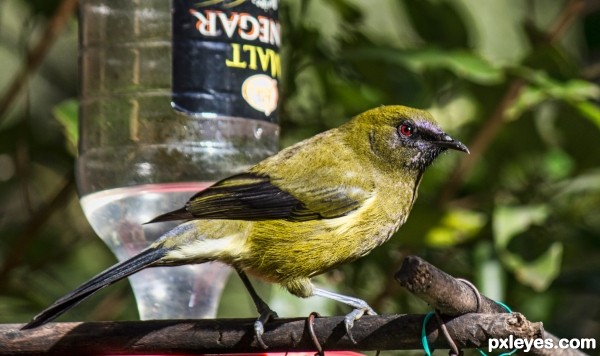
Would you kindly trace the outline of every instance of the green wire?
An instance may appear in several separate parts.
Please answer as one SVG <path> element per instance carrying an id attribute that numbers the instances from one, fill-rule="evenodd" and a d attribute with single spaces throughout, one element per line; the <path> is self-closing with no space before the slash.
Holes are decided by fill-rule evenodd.
<path id="1" fill-rule="evenodd" d="M 426 326 L 431 318 L 436 313 L 430 312 L 425 315 L 422 326 L 421 333 L 421 342 L 426 355 L 427 356 L 432 356 L 432 352 L 429 347 L 427 339 L 426 330 Z M 512 313 L 512 309 L 508 306 L 502 302 L 494 301 L 499 305 L 503 307 L 507 312 Z M 509 356 L 515 353 L 519 349 L 515 349 L 509 352 L 503 353 L 497 356 Z M 489 356 L 485 352 L 478 348 L 477 351 L 483 356 Z"/>
<path id="2" fill-rule="evenodd" d="M 429 312 L 429 313 L 425 315 L 422 326 L 421 335 L 421 342 L 426 355 L 428 356 L 432 356 L 432 352 L 430 350 L 427 339 L 426 332 L 426 326 L 428 322 L 434 314 L 434 312 Z"/>

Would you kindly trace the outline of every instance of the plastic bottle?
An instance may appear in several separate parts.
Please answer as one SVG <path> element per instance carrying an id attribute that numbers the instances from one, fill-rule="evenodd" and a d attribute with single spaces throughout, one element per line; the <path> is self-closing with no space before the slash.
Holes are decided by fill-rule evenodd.
<path id="1" fill-rule="evenodd" d="M 82 207 L 93 228 L 120 261 L 138 252 L 176 223 L 140 225 L 158 215 L 183 206 L 189 197 L 216 181 L 240 171 L 276 152 L 278 143 L 277 106 L 277 84 L 280 73 L 273 74 L 271 65 L 279 65 L 278 43 L 272 38 L 263 44 L 265 26 L 278 31 L 277 2 L 260 0 L 242 1 L 137 0 L 129 1 L 99 0 L 82 0 L 80 4 L 80 71 L 81 75 L 80 138 L 76 172 Z M 219 297 L 230 269 L 216 263 L 202 265 L 146 269 L 130 277 L 141 319 L 214 317 Z M 280 36 L 271 32 L 266 36 Z"/>

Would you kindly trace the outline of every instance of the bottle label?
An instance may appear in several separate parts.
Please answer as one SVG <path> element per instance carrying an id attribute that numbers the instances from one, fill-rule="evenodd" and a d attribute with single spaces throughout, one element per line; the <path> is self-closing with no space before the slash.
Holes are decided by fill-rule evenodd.
<path id="1" fill-rule="evenodd" d="M 173 0 L 172 89 L 172 105 L 176 110 L 192 115 L 222 115 L 277 122 L 278 94 L 278 83 L 281 77 L 281 62 L 279 54 L 281 35 L 278 14 L 278 0 Z"/>

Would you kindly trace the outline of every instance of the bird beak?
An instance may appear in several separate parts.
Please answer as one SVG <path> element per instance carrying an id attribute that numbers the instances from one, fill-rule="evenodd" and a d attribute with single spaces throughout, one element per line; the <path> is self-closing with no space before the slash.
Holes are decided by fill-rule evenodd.
<path id="1" fill-rule="evenodd" d="M 440 147 L 457 150 L 460 151 L 470 154 L 470 152 L 466 145 L 465 145 L 461 142 L 457 140 L 455 140 L 447 134 L 443 134 L 438 141 L 432 141 L 431 143 Z"/>

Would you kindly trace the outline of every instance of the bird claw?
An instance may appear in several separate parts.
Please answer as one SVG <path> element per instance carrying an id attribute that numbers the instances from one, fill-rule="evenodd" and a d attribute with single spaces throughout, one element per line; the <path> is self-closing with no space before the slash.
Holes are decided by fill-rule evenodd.
<path id="1" fill-rule="evenodd" d="M 255 321 L 254 326 L 255 335 L 258 343 L 264 349 L 268 349 L 268 347 L 263 340 L 262 336 L 264 333 L 264 325 L 270 320 L 278 317 L 277 313 L 267 307 L 265 310 L 261 311 L 259 318 Z"/>
<path id="2" fill-rule="evenodd" d="M 260 320 L 256 320 L 254 324 L 254 329 L 256 338 L 258 343 L 263 349 L 267 349 L 268 347 L 264 342 L 262 338 L 262 336 L 264 333 L 264 325 Z"/>
<path id="3" fill-rule="evenodd" d="M 346 315 L 344 321 L 346 332 L 350 340 L 355 344 L 357 343 L 352 334 L 351 331 L 354 325 L 354 322 L 359 319 L 365 314 L 370 315 L 378 315 L 368 304 L 364 303 L 365 304 L 355 309 L 351 312 Z"/>
<path id="4" fill-rule="evenodd" d="M 324 297 L 346 304 L 354 308 L 354 310 L 345 316 L 344 322 L 347 335 L 352 342 L 356 344 L 356 342 L 351 332 L 352 327 L 354 326 L 354 322 L 359 319 L 365 314 L 370 315 L 378 315 L 364 300 L 335 293 L 319 288 L 314 288 L 313 295 Z"/>

